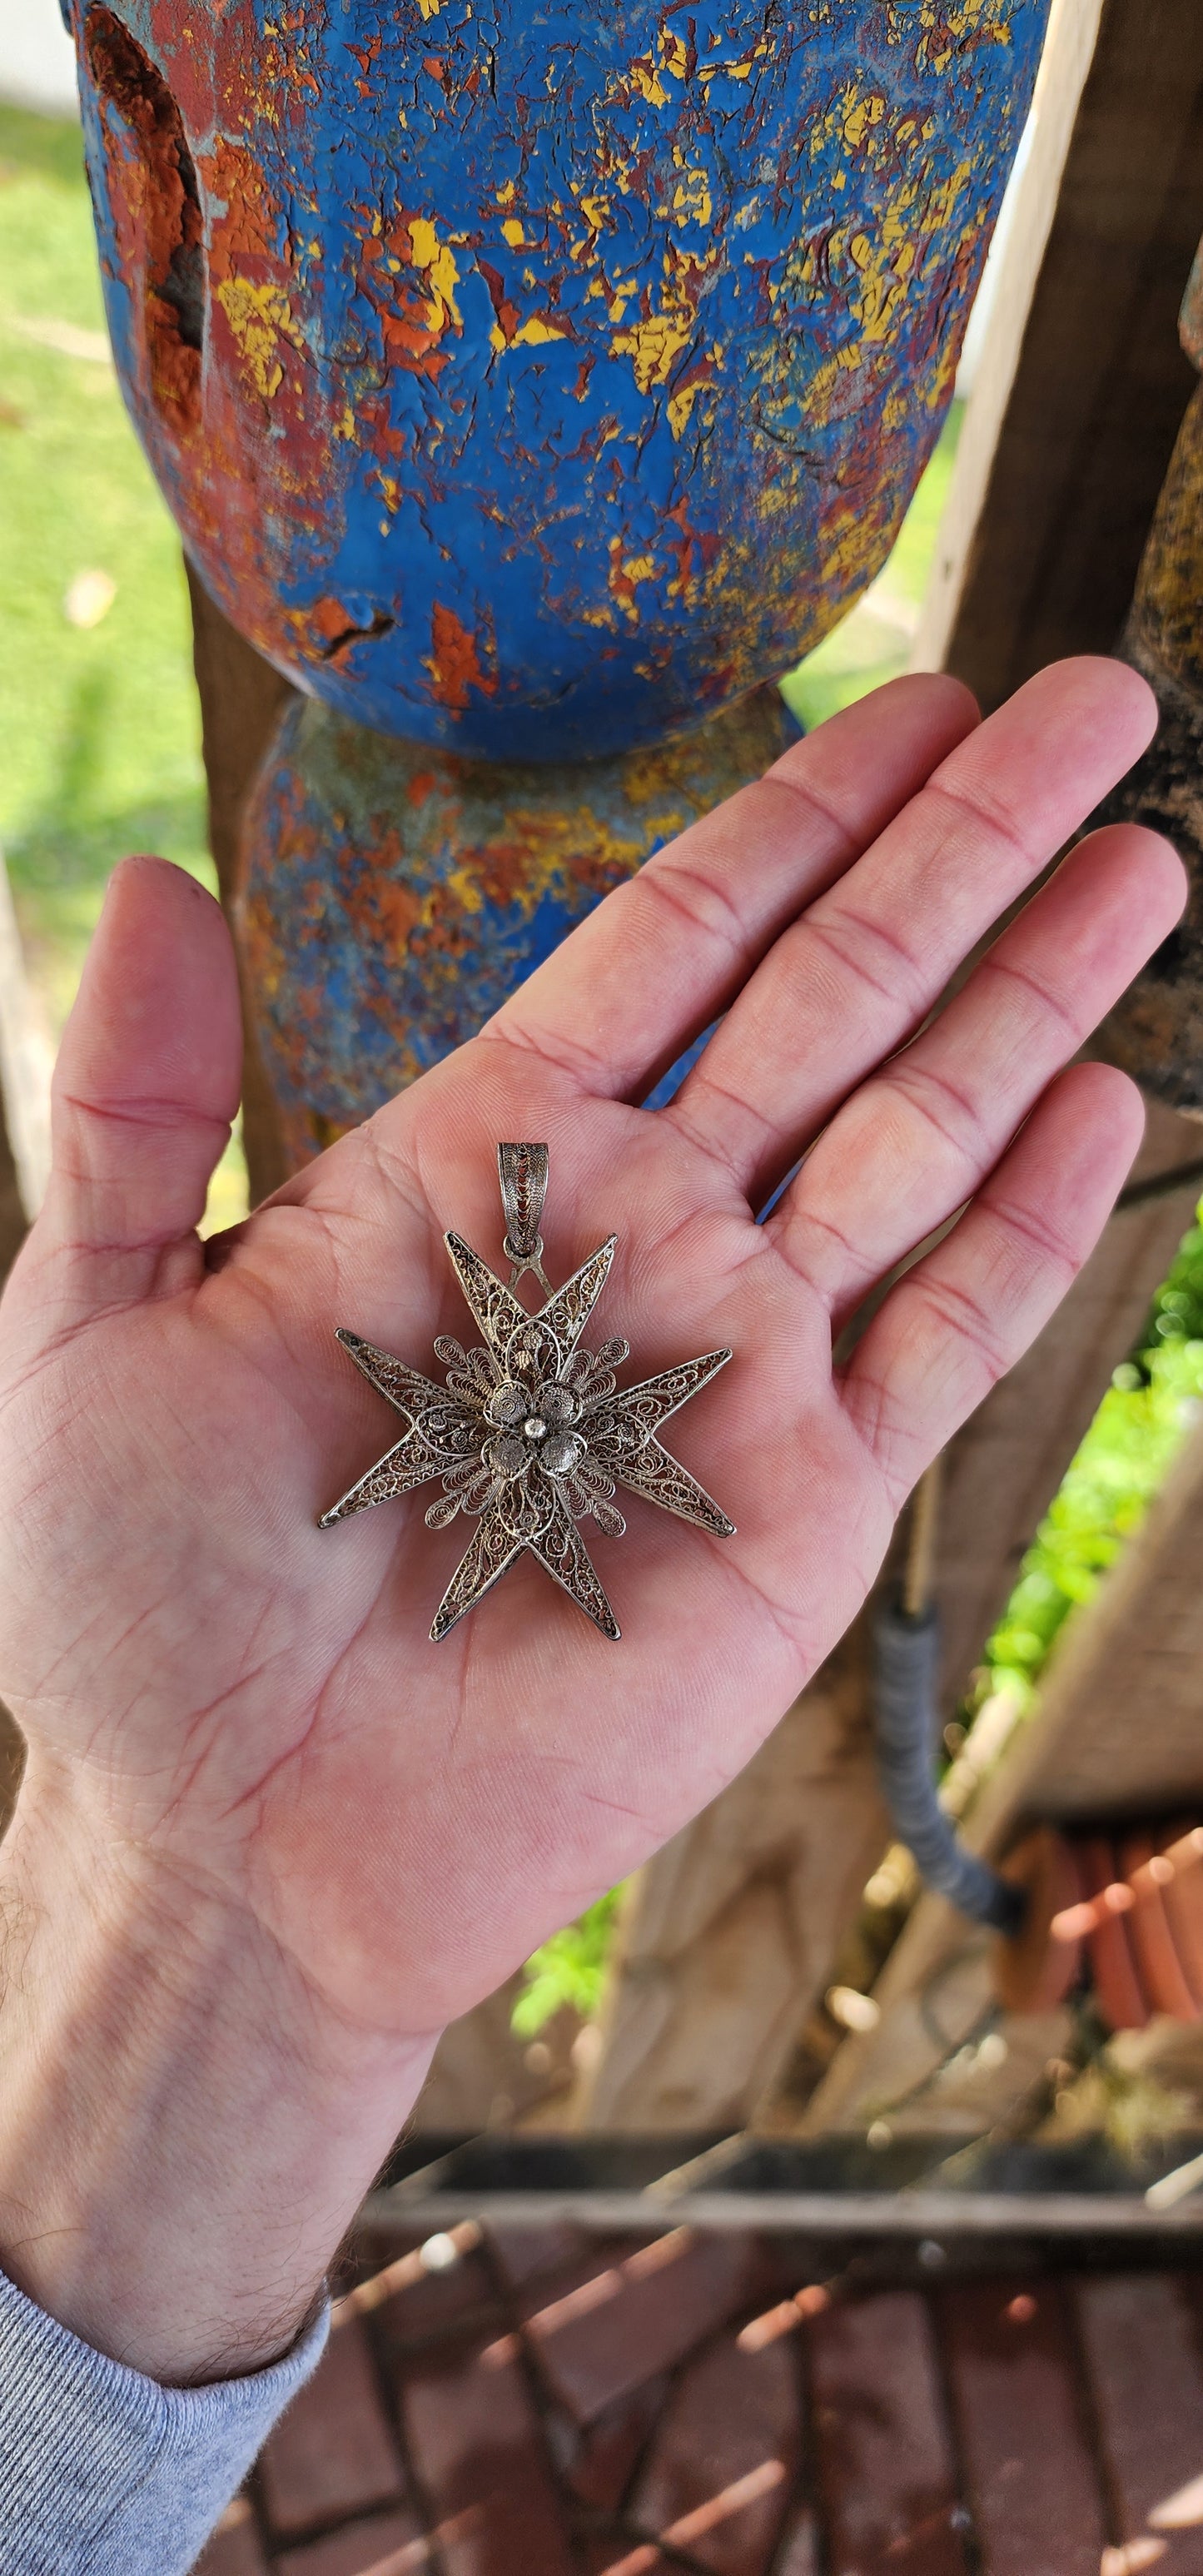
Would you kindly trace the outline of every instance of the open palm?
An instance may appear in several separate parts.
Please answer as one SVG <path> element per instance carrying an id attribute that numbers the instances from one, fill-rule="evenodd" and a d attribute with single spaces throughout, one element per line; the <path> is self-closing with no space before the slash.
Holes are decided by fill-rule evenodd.
<path id="1" fill-rule="evenodd" d="M 157 862 L 131 862 L 116 878 L 59 1062 L 54 1183 L 3 1303 L 0 1422 L 6 1503 L 0 1558 L 1 1687 L 30 1738 L 33 1776 L 69 1777 L 112 1842 L 245 1910 L 330 2010 L 377 2032 L 429 2033 L 496 1984 L 541 1937 L 651 1852 L 743 1765 L 855 1612 L 914 1478 L 1044 1322 L 1097 1235 L 1140 1135 L 1140 1101 L 1118 1072 L 1066 1062 L 1179 913 L 1182 875 L 1168 846 L 1132 827 L 1094 835 L 1004 932 L 942 1014 L 925 1026 L 948 981 L 1145 745 L 1154 717 L 1144 684 L 1115 664 L 1075 662 L 1043 675 L 985 727 L 951 681 L 902 681 L 833 721 L 610 898 L 479 1037 L 315 1163 L 245 1225 L 204 1248 L 193 1233 L 239 1091 L 235 970 L 220 912 L 189 879 Z M 665 1443 L 737 1525 L 713 1535 L 624 1496 L 628 1535 L 589 1537 L 623 1640 L 610 1644 L 528 1553 L 442 1643 L 428 1632 L 473 1522 L 431 1532 L 423 1516 L 438 1483 L 322 1531 L 318 1517 L 406 1431 L 333 1338 L 341 1325 L 430 1376 L 436 1335 L 478 1341 L 441 1238 L 453 1228 L 505 1279 L 495 1156 L 501 1138 L 546 1140 L 552 1153 L 544 1257 L 556 1287 L 612 1232 L 619 1250 L 587 1340 L 629 1339 L 626 1383 L 725 1345 L 735 1358 L 664 1430 Z M 832 1340 L 883 1276 L 968 1202 L 956 1228 L 891 1290 L 841 1371 Z M 727 1015 L 668 1111 L 636 1106 L 694 1036 Z M 808 1158 L 765 1224 L 753 1220 L 803 1153 Z"/>

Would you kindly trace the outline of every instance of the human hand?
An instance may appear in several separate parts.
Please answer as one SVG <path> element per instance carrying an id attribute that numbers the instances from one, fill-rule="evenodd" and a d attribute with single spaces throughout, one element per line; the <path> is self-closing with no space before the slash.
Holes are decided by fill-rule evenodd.
<path id="1" fill-rule="evenodd" d="M 9 1908 L 42 1971 L 0 2020 L 9 2065 L 0 2133 L 0 2236 L 37 2296 L 164 2376 L 213 2366 L 226 2316 L 240 2356 L 261 2359 L 290 2329 L 416 2091 L 435 2035 L 556 1927 L 654 1850 L 741 1768 L 854 1614 L 881 1560 L 896 1511 L 923 1467 L 1040 1329 L 1099 1232 L 1141 1134 L 1138 1094 L 1108 1067 L 1062 1068 L 1181 911 L 1183 872 L 1168 845 L 1134 826 L 1093 835 L 1007 930 L 934 1025 L 921 1026 L 957 968 L 1147 744 L 1156 714 L 1145 684 L 1116 663 L 1076 662 L 1043 674 L 984 727 L 954 682 L 903 680 L 832 721 L 614 893 L 483 1032 L 216 1244 L 194 1234 L 240 1088 L 237 984 L 222 916 L 189 879 L 157 862 L 128 863 L 112 887 L 57 1068 L 54 1180 L 0 1313 L 0 1439 L 8 1504 L 0 1544 L 0 1686 L 30 1739 L 29 1773 L 4 1866 Z M 589 1542 L 624 1632 L 612 1647 L 527 1557 L 443 1644 L 427 1634 L 465 1533 L 425 1528 L 429 1489 L 322 1532 L 317 1517 L 401 1430 L 333 1341 L 341 1323 L 428 1373 L 435 1334 L 474 1338 L 440 1238 L 453 1228 L 501 1269 L 495 1149 L 514 1135 L 551 1144 L 546 1263 L 556 1285 L 613 1230 L 620 1247 L 595 1332 L 629 1337 L 632 1378 L 726 1344 L 735 1360 L 664 1435 L 738 1526 L 715 1539 L 631 1501 L 627 1539 Z M 137 2132 L 137 2168 L 188 2177 L 196 2219 L 173 2320 L 160 2237 L 149 2277 L 145 2188 L 127 2228 L 115 2216 L 112 2156 Z M 78 2087 L 101 2100 L 134 2032 L 138 2109 L 116 2098 L 91 2180 L 54 2146 L 46 2059 L 72 2046 Z M 879 1279 L 968 1201 L 955 1232 L 894 1287 L 839 1373 L 832 1338 Z M 634 1107 L 693 1036 L 723 1011 L 726 1020 L 668 1111 Z M 765 1226 L 752 1217 L 806 1148 L 809 1157 Z"/>

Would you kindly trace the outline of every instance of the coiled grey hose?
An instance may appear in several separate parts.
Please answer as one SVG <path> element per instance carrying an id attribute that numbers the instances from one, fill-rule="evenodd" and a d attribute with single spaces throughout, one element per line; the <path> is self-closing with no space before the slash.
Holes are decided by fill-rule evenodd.
<path id="1" fill-rule="evenodd" d="M 880 1597 L 874 1615 L 875 1683 L 874 1699 L 877 1766 L 884 1799 L 899 1839 L 907 1846 L 925 1883 L 968 1916 L 1005 1933 L 1015 1933 L 1024 1915 L 1024 1896 L 981 1859 L 963 1848 L 938 1799 L 935 1766 L 940 1722 L 937 1693 L 939 1645 L 939 1615 L 930 1603 L 918 1613 L 908 1613 L 897 1594 Z"/>

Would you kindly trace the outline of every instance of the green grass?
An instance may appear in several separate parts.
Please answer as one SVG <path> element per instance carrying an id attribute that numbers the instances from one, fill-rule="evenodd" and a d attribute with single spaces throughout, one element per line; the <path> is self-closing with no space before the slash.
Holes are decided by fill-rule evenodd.
<path id="1" fill-rule="evenodd" d="M 0 829 L 33 982 L 53 1034 L 62 1030 L 112 865 L 128 851 L 157 851 L 213 884 L 205 837 L 204 786 L 186 592 L 178 540 L 130 426 L 108 358 L 91 211 L 76 127 L 0 107 L 0 741 Z M 98 572 L 115 584 L 114 602 L 100 623 L 81 630 L 66 615 L 67 593 L 81 574 Z M 246 1202 L 240 1151 L 234 1146 L 215 1183 L 209 1223 L 233 1222 Z"/>

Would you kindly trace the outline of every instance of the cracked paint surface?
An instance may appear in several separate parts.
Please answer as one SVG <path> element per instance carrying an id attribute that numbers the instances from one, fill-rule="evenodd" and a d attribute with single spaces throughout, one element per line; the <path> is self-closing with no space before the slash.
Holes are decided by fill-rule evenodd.
<path id="1" fill-rule="evenodd" d="M 257 0 L 120 0 L 116 11 L 69 0 L 82 66 L 86 141 L 117 360 L 140 433 L 189 547 L 217 600 L 251 640 L 309 690 L 373 728 L 493 758 L 589 757 L 661 738 L 791 666 L 833 623 L 883 563 L 950 400 L 961 336 L 1033 85 L 1048 0 L 614 0 L 603 10 L 564 0 Z"/>
<path id="2" fill-rule="evenodd" d="M 290 708 L 256 790 L 246 833 L 247 878 L 241 908 L 244 944 L 264 1051 L 293 1163 L 304 1162 L 475 1032 L 591 908 L 665 842 L 763 770 L 797 734 L 778 691 L 767 687 L 689 734 L 661 746 L 586 764 L 491 764 L 382 737 L 311 701 Z"/>

